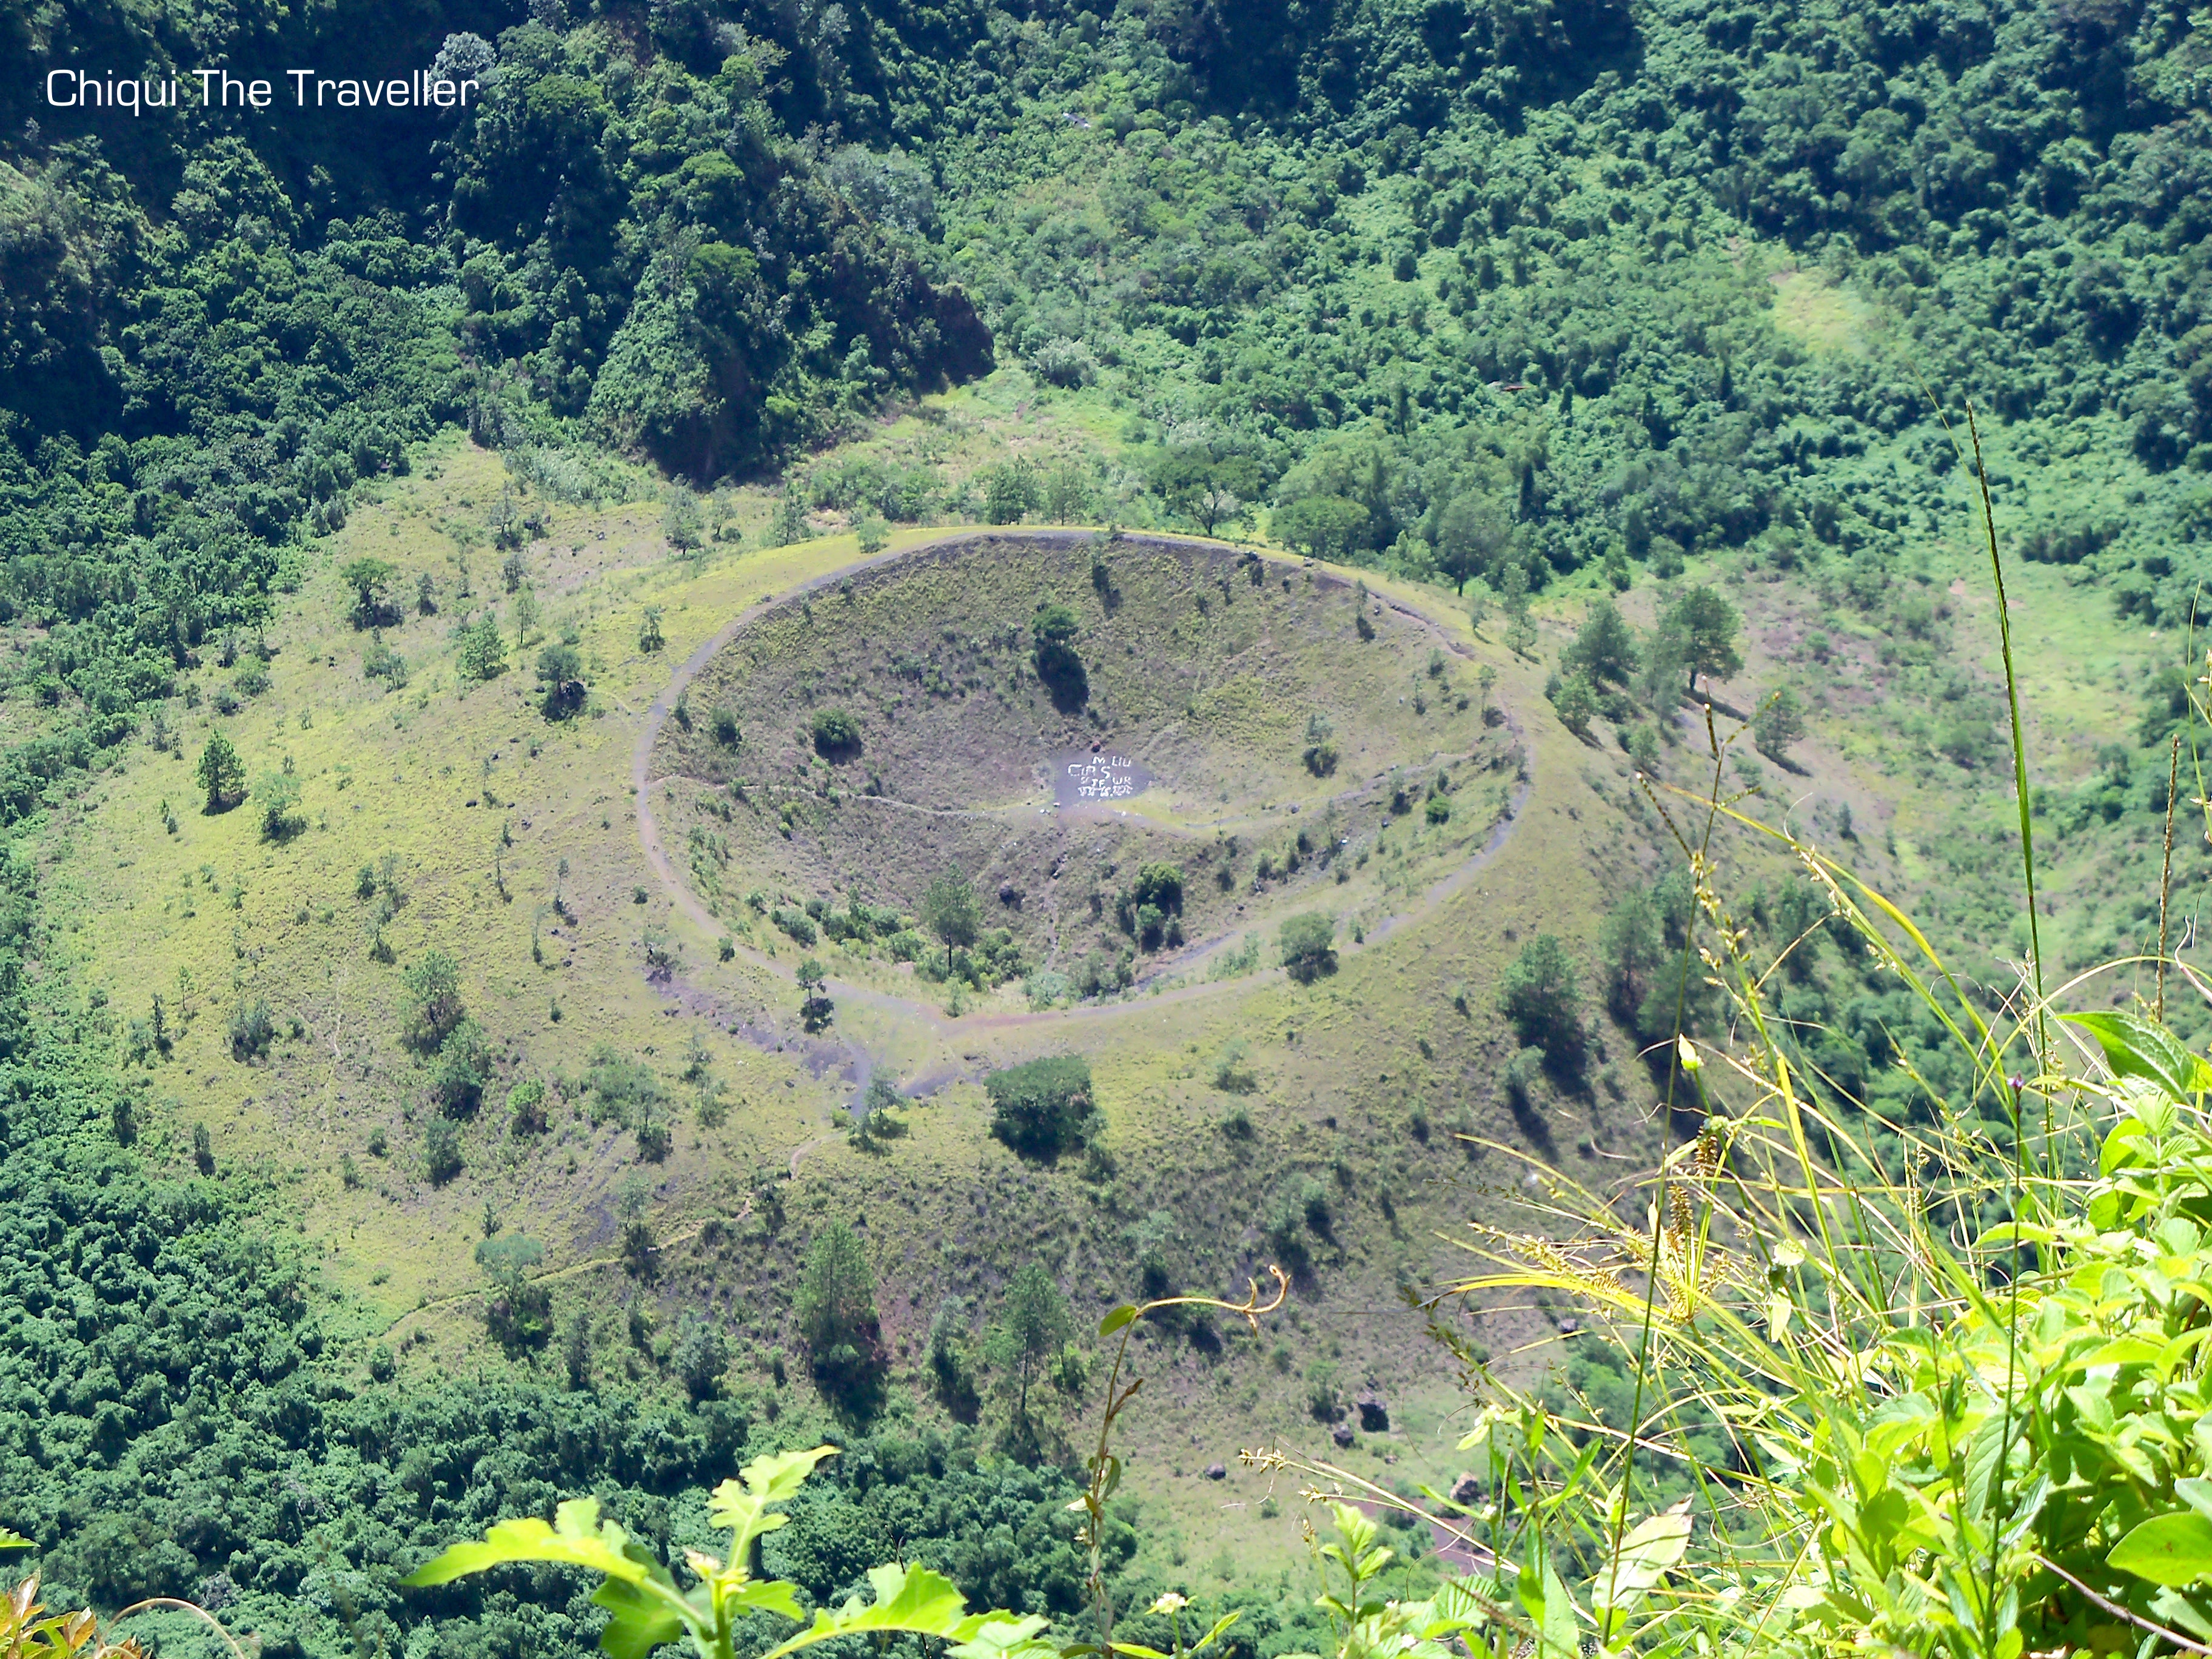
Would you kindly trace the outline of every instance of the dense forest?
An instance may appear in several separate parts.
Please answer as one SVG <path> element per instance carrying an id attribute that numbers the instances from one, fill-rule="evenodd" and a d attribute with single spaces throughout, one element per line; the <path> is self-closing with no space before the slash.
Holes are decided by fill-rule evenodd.
<path id="1" fill-rule="evenodd" d="M 422 1389 L 346 1382 L 369 1339 L 278 1215 L 279 1182 L 168 1178 L 143 1158 L 144 1084 L 116 1062 L 130 1020 L 73 978 L 70 938 L 42 898 L 39 836 L 201 665 L 264 629 L 363 492 L 456 425 L 561 500 L 600 492 L 589 457 L 613 451 L 690 493 L 772 483 L 792 506 L 913 523 L 1043 517 L 1255 536 L 1522 614 L 1534 594 L 1624 592 L 1723 556 L 1806 586 L 1830 610 L 1915 641 L 1945 631 L 1893 541 L 1958 511 L 1957 453 L 1938 413 L 1978 406 L 2012 547 L 2146 633 L 2189 623 L 2212 552 L 2212 40 L 2180 0 L 556 0 L 121 8 L 69 1 L 0 16 L 0 602 L 8 625 L 0 966 L 0 1522 L 33 1537 L 56 1597 L 188 1596 L 263 1634 L 264 1654 L 580 1652 L 601 1613 L 556 1571 L 410 1597 L 394 1579 L 452 1538 L 580 1490 L 623 1500 L 631 1529 L 665 1546 L 702 1536 L 701 1488 L 742 1454 L 831 1427 L 574 1370 Z M 1066 1468 L 895 1420 L 850 1441 L 774 1546 L 779 1569 L 826 1598 L 895 1547 L 947 1571 L 975 1601 L 1073 1615 L 1082 1582 Z M 1048 480 L 1011 463 L 980 490 L 939 474 L 820 459 L 887 412 L 1006 366 L 1094 411 L 1106 436 L 1085 468 Z M 1805 949 L 1783 986 L 1810 1066 L 1909 1120 L 1946 1086 L 1945 1034 L 1847 940 Z M 295 65 L 476 76 L 483 96 L 465 112 L 204 111 L 57 110 L 38 94 L 50 66 L 164 76 L 211 64 L 276 80 Z M 2141 730 L 2087 782 L 2039 792 L 2045 822 L 2080 837 L 2145 834 L 2166 805 L 2167 737 L 2190 710 L 2179 668 L 2146 688 Z M 1698 990 L 1664 977 L 1692 907 L 1680 875 L 1627 896 L 1607 924 L 1589 996 L 1645 1038 Z M 1927 653 L 1902 667 L 1911 697 L 1881 714 L 1962 778 L 1994 763 L 1996 703 Z M 1615 645 L 1591 623 L 1563 677 L 1647 745 L 1674 739 L 1666 680 L 1691 659 Z M 1240 1656 L 1304 1650 L 1322 1639 L 1260 1589 L 1224 1645 Z M 1967 853 L 1945 902 L 1978 937 L 2004 939 L 2011 919 Z M 1778 887 L 1747 920 L 1779 941 L 1820 921 Z M 1794 303 L 1854 336 L 1822 351 L 1772 320 Z"/>

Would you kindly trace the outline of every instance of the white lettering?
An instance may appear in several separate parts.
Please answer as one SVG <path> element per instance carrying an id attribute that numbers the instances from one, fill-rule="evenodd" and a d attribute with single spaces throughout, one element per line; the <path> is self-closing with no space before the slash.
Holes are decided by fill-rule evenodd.
<path id="1" fill-rule="evenodd" d="M 478 88 L 478 82 L 474 80 L 469 80 L 462 82 L 460 86 L 460 103 L 465 108 L 467 104 L 467 94 L 471 90 Z"/>
<path id="2" fill-rule="evenodd" d="M 293 70 L 286 72 L 295 82 L 295 106 L 305 107 L 306 82 L 314 75 L 313 70 Z"/>
<path id="3" fill-rule="evenodd" d="M 51 70 L 46 78 L 46 96 L 50 107 L 78 107 L 81 102 L 81 93 L 66 100 L 56 97 L 54 83 L 58 77 L 67 79 L 73 78 L 80 82 L 82 78 L 75 71 L 64 69 Z"/>
<path id="4" fill-rule="evenodd" d="M 214 83 L 222 72 L 216 70 L 199 70 L 192 72 L 202 81 L 201 100 L 203 107 L 212 107 L 215 102 Z"/>
<path id="5" fill-rule="evenodd" d="M 269 82 L 257 79 L 251 82 L 246 95 L 248 102 L 257 110 L 268 108 L 273 98 L 273 90 Z"/>
<path id="6" fill-rule="evenodd" d="M 361 101 L 359 82 L 350 80 L 342 80 L 337 84 L 337 105 L 341 107 L 359 107 Z"/>
<path id="7" fill-rule="evenodd" d="M 452 82 L 441 80 L 434 84 L 431 94 L 434 104 L 440 108 L 452 108 L 455 102 L 455 89 Z"/>

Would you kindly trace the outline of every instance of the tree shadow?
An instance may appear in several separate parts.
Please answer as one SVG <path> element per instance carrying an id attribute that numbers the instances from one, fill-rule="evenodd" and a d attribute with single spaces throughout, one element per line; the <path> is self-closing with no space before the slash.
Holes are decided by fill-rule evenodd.
<path id="1" fill-rule="evenodd" d="M 1079 714 L 1088 701 L 1087 672 L 1077 653 L 1064 642 L 1048 639 L 1037 641 L 1034 660 L 1040 682 L 1043 684 L 1056 710 L 1065 714 Z"/>

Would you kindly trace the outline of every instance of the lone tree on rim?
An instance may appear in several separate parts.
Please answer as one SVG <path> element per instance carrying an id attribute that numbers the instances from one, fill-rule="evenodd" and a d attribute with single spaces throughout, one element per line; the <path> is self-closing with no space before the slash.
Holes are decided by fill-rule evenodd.
<path id="1" fill-rule="evenodd" d="M 973 886 L 958 870 L 949 870 L 928 887 L 921 902 L 920 917 L 927 929 L 947 947 L 946 969 L 951 972 L 953 949 L 968 947 L 975 942 L 981 927 L 981 908 Z"/>

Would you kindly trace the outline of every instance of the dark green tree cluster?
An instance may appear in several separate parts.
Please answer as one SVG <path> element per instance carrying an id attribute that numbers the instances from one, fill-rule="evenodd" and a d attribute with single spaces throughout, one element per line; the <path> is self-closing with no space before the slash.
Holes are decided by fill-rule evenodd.
<path id="1" fill-rule="evenodd" d="M 986 1091 L 993 1108 L 992 1133 L 1023 1157 L 1051 1162 L 1064 1152 L 1088 1142 L 1103 1124 L 1103 1115 L 1096 1104 L 1090 1065 L 1079 1055 L 1043 1057 L 992 1073 L 986 1080 Z"/>

